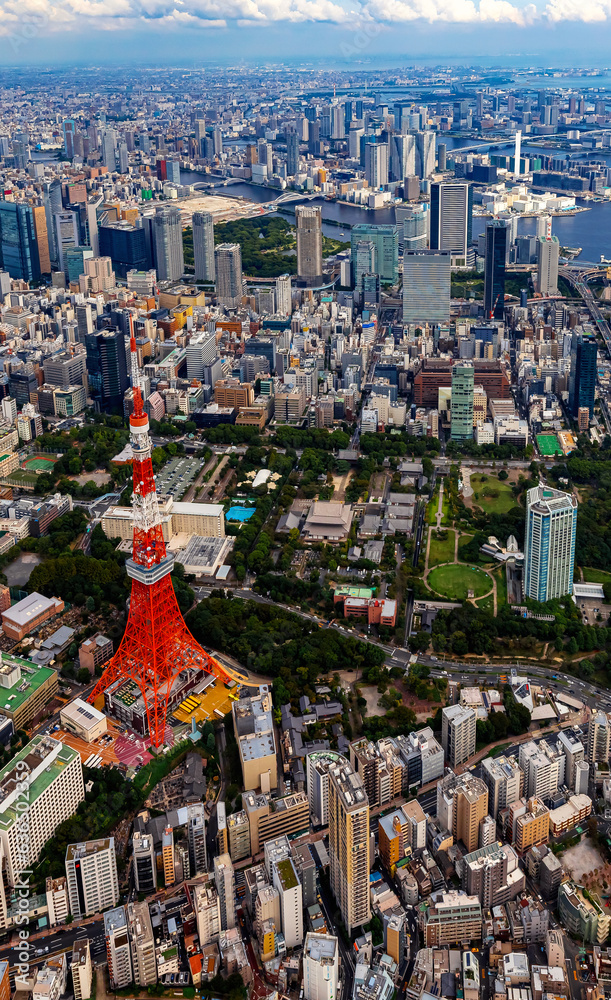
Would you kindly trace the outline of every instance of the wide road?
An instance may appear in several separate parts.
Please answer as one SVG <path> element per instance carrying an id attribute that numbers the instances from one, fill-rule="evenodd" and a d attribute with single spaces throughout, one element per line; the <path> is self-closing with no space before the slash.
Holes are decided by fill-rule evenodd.
<path id="1" fill-rule="evenodd" d="M 93 962 L 100 960 L 106 953 L 103 919 L 95 919 L 84 923 L 76 922 L 49 933 L 41 932 L 33 933 L 30 938 L 30 965 L 43 964 L 48 957 L 62 953 L 71 953 L 74 942 L 78 939 L 89 938 Z M 19 963 L 19 955 L 20 947 L 17 939 L 14 945 L 6 944 L 0 948 L 0 960 L 7 960 L 12 967 Z M 12 935 L 16 939 L 16 932 Z"/>

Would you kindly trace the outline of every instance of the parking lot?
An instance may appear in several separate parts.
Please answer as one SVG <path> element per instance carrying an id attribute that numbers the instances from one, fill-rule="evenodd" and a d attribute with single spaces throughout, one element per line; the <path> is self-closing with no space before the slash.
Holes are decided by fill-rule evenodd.
<path id="1" fill-rule="evenodd" d="M 156 476 L 156 489 L 159 496 L 171 496 L 175 499 L 180 499 L 195 479 L 201 468 L 201 462 L 193 458 L 183 456 L 172 459 L 166 463 Z"/>

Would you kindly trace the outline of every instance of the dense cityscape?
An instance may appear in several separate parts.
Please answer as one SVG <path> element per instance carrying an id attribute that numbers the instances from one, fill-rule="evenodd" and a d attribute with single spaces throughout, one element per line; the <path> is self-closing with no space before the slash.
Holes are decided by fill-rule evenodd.
<path id="1" fill-rule="evenodd" d="M 605 1000 L 611 985 L 611 76 L 593 68 L 429 65 L 330 69 L 290 65 L 4 70 L 0 84 L 0 789 L 0 1000 L 143 1000 L 147 997 L 224 1000 Z"/>

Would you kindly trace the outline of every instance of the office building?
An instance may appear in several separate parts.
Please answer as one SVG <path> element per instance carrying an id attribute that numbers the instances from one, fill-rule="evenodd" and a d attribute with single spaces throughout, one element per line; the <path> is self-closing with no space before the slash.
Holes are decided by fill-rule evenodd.
<path id="1" fill-rule="evenodd" d="M 250 853 L 255 856 L 267 841 L 283 835 L 290 836 L 306 831 L 308 827 L 309 810 L 306 792 L 293 792 L 286 796 L 272 800 L 268 794 L 264 793 L 257 794 L 253 791 L 246 791 L 242 797 L 242 803 L 247 815 L 250 828 Z"/>
<path id="2" fill-rule="evenodd" d="M 157 888 L 157 874 L 154 841 L 151 835 L 135 830 L 133 836 L 133 866 L 135 887 L 138 892 L 150 896 Z"/>
<path id="3" fill-rule="evenodd" d="M 157 967 L 155 951 L 155 939 L 150 916 L 149 905 L 145 900 L 141 902 L 130 902 L 127 906 L 127 916 L 133 973 L 133 979 L 136 986 L 145 987 L 154 985 L 157 981 Z"/>
<path id="4" fill-rule="evenodd" d="M 502 905 L 514 899 L 525 887 L 525 877 L 519 866 L 517 853 L 512 846 L 497 842 L 471 852 L 463 858 L 462 888 L 471 896 L 476 896 L 485 910 Z"/>
<path id="5" fill-rule="evenodd" d="M 84 918 L 116 905 L 119 898 L 119 892 L 114 837 L 68 845 L 66 853 L 65 866 L 71 914 L 75 918 Z"/>
<path id="6" fill-rule="evenodd" d="M 324 933 L 307 933 L 305 940 L 303 954 L 303 992 L 304 1000 L 337 1000 L 338 992 L 338 973 L 339 969 L 338 954 L 338 938 Z"/>
<path id="7" fill-rule="evenodd" d="M 192 226 L 194 259 L 195 281 L 214 282 L 216 277 L 214 247 L 214 231 L 213 216 L 206 212 L 194 212 L 192 218 Z"/>
<path id="8" fill-rule="evenodd" d="M 439 324 L 450 323 L 451 255 L 449 251 L 416 250 L 404 252 L 403 263 L 403 323 L 422 324 Z"/>
<path id="9" fill-rule="evenodd" d="M 589 419 L 593 418 L 596 383 L 597 379 L 597 344 L 594 336 L 588 336 L 573 332 L 571 339 L 571 367 L 569 379 L 569 410 L 574 418 L 578 418 L 581 410 L 587 408 Z"/>
<path id="10" fill-rule="evenodd" d="M 54 927 L 66 923 L 69 916 L 69 906 L 67 884 L 65 876 L 61 876 L 56 878 L 47 877 L 45 885 L 49 927 Z"/>
<path id="11" fill-rule="evenodd" d="M 302 887 L 292 858 L 288 856 L 276 861 L 272 865 L 272 876 L 273 884 L 279 893 L 282 930 L 287 948 L 301 947 L 303 940 L 303 900 Z"/>
<path id="12" fill-rule="evenodd" d="M 524 595 L 532 599 L 543 602 L 555 599 L 572 593 L 577 512 L 577 499 L 571 494 L 567 494 L 555 489 L 541 485 L 529 490 L 527 494 L 524 582 Z"/>
<path id="13" fill-rule="evenodd" d="M 474 369 L 473 364 L 466 362 L 456 362 L 452 368 L 452 378 L 450 406 L 451 410 L 451 440 L 461 442 L 473 439 L 474 417 Z"/>
<path id="14" fill-rule="evenodd" d="M 461 182 L 455 183 L 436 182 L 431 184 L 430 221 L 430 249 L 450 251 L 453 265 L 458 266 L 465 266 L 467 262 L 467 251 L 472 239 L 472 188 L 470 184 Z"/>
<path id="15" fill-rule="evenodd" d="M 86 385 L 87 374 L 86 369 L 86 353 L 80 348 L 77 354 L 66 351 L 58 352 L 44 359 L 44 370 L 45 382 L 65 389 L 77 385 Z"/>
<path id="16" fill-rule="evenodd" d="M 435 144 L 436 140 L 435 133 L 431 131 L 426 130 L 415 133 L 416 142 L 415 157 L 415 174 L 422 180 L 426 180 L 434 173 L 436 165 L 435 161 L 436 159 Z"/>
<path id="17" fill-rule="evenodd" d="M 259 694 L 255 696 L 249 695 L 234 702 L 232 708 L 234 730 L 240 755 L 244 787 L 246 791 L 259 789 L 266 793 L 277 786 L 276 744 L 273 723 L 271 694 L 266 685 L 261 685 Z"/>
<path id="18" fill-rule="evenodd" d="M 6 875 L 9 885 L 13 886 L 20 877 L 20 872 L 37 861 L 42 849 L 60 824 L 73 815 L 85 795 L 81 759 L 78 752 L 48 736 L 36 736 L 0 770 L 0 840 L 6 861 Z M 29 764 L 29 811 L 30 829 L 25 856 L 20 838 L 19 825 L 21 813 L 18 808 L 20 776 L 22 772 L 19 762 L 24 760 Z"/>
<path id="19" fill-rule="evenodd" d="M 31 282 L 39 280 L 42 272 L 33 210 L 29 205 L 3 200 L 0 204 L 0 268 L 9 274 L 11 278 Z"/>
<path id="20" fill-rule="evenodd" d="M 442 947 L 457 944 L 468 948 L 472 941 L 480 941 L 482 936 L 482 909 L 478 896 L 470 896 L 463 892 L 454 890 L 438 895 L 425 905 L 423 914 L 424 928 L 424 944 L 426 948 Z"/>
<path id="21" fill-rule="evenodd" d="M 97 409 L 107 412 L 115 410 L 122 412 L 124 395 L 129 385 L 124 335 L 121 330 L 103 330 L 87 335 L 85 342 L 86 346 L 87 370 L 89 389 Z"/>
<path id="22" fill-rule="evenodd" d="M 504 319 L 506 261 L 510 237 L 510 232 L 506 220 L 495 220 L 487 221 L 485 235 L 484 290 L 484 319 Z"/>
<path id="23" fill-rule="evenodd" d="M 120 906 L 104 914 L 104 927 L 109 977 L 111 989 L 121 989 L 131 984 L 133 980 L 131 953 L 125 906 Z"/>
<path id="24" fill-rule="evenodd" d="M 373 258 L 369 262 L 370 266 L 366 267 L 366 259 L 362 262 L 360 270 L 379 274 L 382 282 L 394 284 L 398 281 L 399 270 L 398 265 L 398 234 L 396 225 L 379 225 L 357 224 L 351 229 L 351 254 L 353 282 L 357 285 L 357 263 L 358 247 L 361 242 L 370 247 L 372 244 L 375 251 Z"/>
<path id="25" fill-rule="evenodd" d="M 243 284 L 241 250 L 240 244 L 218 244 L 215 249 L 216 291 L 218 303 L 229 309 L 236 309 L 241 303 L 243 292 Z"/>
<path id="26" fill-rule="evenodd" d="M 190 869 L 190 877 L 204 873 L 207 869 L 206 835 L 204 806 L 202 802 L 188 803 L 187 837 Z"/>
<path id="27" fill-rule="evenodd" d="M 466 762 L 475 753 L 476 739 L 476 714 L 473 709 L 459 705 L 452 705 L 442 709 L 442 745 L 447 762 L 453 767 Z"/>
<path id="28" fill-rule="evenodd" d="M 155 266 L 159 281 L 169 280 L 175 281 L 181 278 L 184 272 L 184 260 L 181 213 L 179 209 L 165 204 L 157 210 L 153 219 L 153 239 Z"/>
<path id="29" fill-rule="evenodd" d="M 322 223 L 321 208 L 308 205 L 299 205 L 295 207 L 296 227 L 297 257 L 297 276 L 299 281 L 307 285 L 314 286 L 321 284 L 323 271 L 322 256 Z"/>
<path id="30" fill-rule="evenodd" d="M 236 912 L 235 879 L 232 861 L 227 853 L 214 858 L 214 877 L 219 903 L 221 930 L 227 930 L 236 926 Z"/>
<path id="31" fill-rule="evenodd" d="M 557 742 L 559 747 L 566 757 L 565 776 L 566 783 L 573 791 L 582 791 L 576 788 L 577 775 L 578 773 L 577 765 L 586 759 L 587 740 L 582 741 L 581 732 L 578 727 L 562 730 L 558 735 Z"/>
<path id="32" fill-rule="evenodd" d="M 503 755 L 499 757 L 488 757 L 483 760 L 481 770 L 482 778 L 486 782 L 489 793 L 489 812 L 493 819 L 497 819 L 499 812 L 521 797 L 523 792 L 523 772 L 514 756 L 507 757 Z"/>
<path id="33" fill-rule="evenodd" d="M 79 246 L 80 238 L 77 213 L 72 211 L 63 211 L 58 213 L 54 216 L 55 234 L 55 238 L 58 254 L 58 259 L 59 269 L 63 271 L 67 276 L 67 250 Z"/>
<path id="34" fill-rule="evenodd" d="M 543 297 L 558 295 L 559 240 L 555 235 L 547 238 L 540 237 L 537 241 L 537 266 L 536 289 Z"/>
<path id="35" fill-rule="evenodd" d="M 611 716 L 603 711 L 599 710 L 594 712 L 588 724 L 587 755 L 587 759 L 589 763 L 603 762 L 608 762 L 611 754 Z"/>
<path id="36" fill-rule="evenodd" d="M 290 316 L 292 313 L 292 291 L 291 276 L 288 274 L 279 276 L 276 280 L 275 288 L 276 292 L 276 309 L 279 315 Z"/>
<path id="37" fill-rule="evenodd" d="M 352 934 L 353 929 L 367 923 L 371 916 L 369 890 L 370 859 L 369 854 L 369 802 L 361 779 L 347 762 L 343 764 L 336 764 L 329 769 L 329 847 L 331 887 L 348 934 Z"/>
<path id="38" fill-rule="evenodd" d="M 249 818 L 249 814 L 243 809 L 226 817 L 226 831 L 228 852 L 232 861 L 234 864 L 251 856 L 252 852 L 251 847 L 251 839 Z M 245 793 L 247 796 L 253 793 Z"/>
<path id="39" fill-rule="evenodd" d="M 118 277 L 125 279 L 129 271 L 136 271 L 147 272 L 151 268 L 152 260 L 152 247 L 147 246 L 147 236 L 145 228 L 133 225 L 125 220 L 113 222 L 107 222 L 100 226 L 98 231 L 99 251 L 100 255 L 110 257 L 112 264 L 112 268 Z"/>
<path id="40" fill-rule="evenodd" d="M 90 1000 L 92 991 L 93 968 L 91 958 L 90 943 L 87 937 L 76 940 L 73 945 L 71 970 L 73 985 L 74 1000 Z"/>
<path id="41" fill-rule="evenodd" d="M 429 224 L 430 214 L 428 205 L 417 204 L 410 206 L 402 206 L 400 213 L 397 207 L 395 213 L 397 219 L 399 247 L 405 252 L 412 250 L 427 249 L 429 241 Z"/>

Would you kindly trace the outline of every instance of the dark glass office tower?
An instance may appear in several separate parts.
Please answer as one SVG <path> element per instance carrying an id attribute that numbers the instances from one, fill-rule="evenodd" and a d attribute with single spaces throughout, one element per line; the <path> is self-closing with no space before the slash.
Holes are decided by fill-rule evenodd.
<path id="1" fill-rule="evenodd" d="M 572 415 L 577 418 L 580 408 L 588 407 L 590 419 L 593 415 L 597 369 L 597 345 L 594 337 L 573 333 L 571 344 L 571 369 L 569 383 L 569 408 Z"/>
<path id="2" fill-rule="evenodd" d="M 484 278 L 484 315 L 486 319 L 503 319 L 504 313 L 505 279 L 507 243 L 509 236 L 509 230 L 504 220 L 493 220 L 486 225 L 485 265 Z"/>

